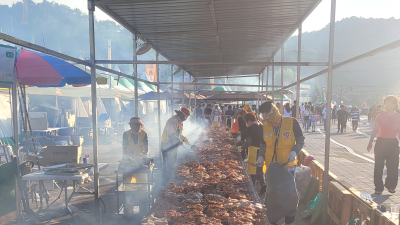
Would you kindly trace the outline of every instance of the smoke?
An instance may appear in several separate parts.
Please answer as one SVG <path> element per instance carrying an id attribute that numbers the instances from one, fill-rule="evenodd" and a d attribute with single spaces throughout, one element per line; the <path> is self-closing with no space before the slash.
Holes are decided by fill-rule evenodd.
<path id="1" fill-rule="evenodd" d="M 182 135 L 186 137 L 189 141 L 190 145 L 184 144 L 184 145 L 179 148 L 178 155 L 178 163 L 185 158 L 187 154 L 190 150 L 192 145 L 197 141 L 200 136 L 200 134 L 204 131 L 204 127 L 199 123 L 197 123 L 189 117 L 184 123 L 183 126 L 183 130 Z"/>

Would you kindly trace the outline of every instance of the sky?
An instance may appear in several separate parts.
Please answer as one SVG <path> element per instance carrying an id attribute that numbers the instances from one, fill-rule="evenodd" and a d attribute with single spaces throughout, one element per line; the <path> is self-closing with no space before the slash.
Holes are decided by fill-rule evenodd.
<path id="1" fill-rule="evenodd" d="M 367 18 L 382 18 L 387 19 L 392 17 L 396 19 L 400 19 L 400 15 L 399 11 L 400 7 L 400 0 L 336 0 L 336 21 L 353 16 Z M 317 7 L 303 23 L 303 32 L 308 32 L 320 30 L 329 24 L 330 16 L 330 8 L 331 0 L 322 0 L 318 7 Z M 49 0 L 51 1 L 66 5 L 72 8 L 77 8 L 87 13 L 87 0 Z M 98 20 L 113 20 L 100 10 L 96 8 L 95 15 Z M 10 6 L 15 3 L 23 0 L 1 0 L 0 4 L 6 4 Z M 32 0 L 35 2 L 41 2 L 44 0 Z"/>

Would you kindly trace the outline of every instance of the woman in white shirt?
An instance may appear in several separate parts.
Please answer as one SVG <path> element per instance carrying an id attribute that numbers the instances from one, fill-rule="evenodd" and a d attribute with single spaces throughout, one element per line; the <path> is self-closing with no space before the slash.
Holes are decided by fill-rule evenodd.
<path id="1" fill-rule="evenodd" d="M 287 117 L 292 117 L 292 113 L 291 108 L 289 103 L 286 103 L 284 109 L 284 115 L 282 116 Z"/>
<path id="2" fill-rule="evenodd" d="M 216 105 L 213 110 L 211 114 L 212 118 L 212 125 L 215 126 L 219 127 L 220 126 L 221 118 L 221 112 L 222 114 L 221 110 L 220 110 L 218 105 Z"/>

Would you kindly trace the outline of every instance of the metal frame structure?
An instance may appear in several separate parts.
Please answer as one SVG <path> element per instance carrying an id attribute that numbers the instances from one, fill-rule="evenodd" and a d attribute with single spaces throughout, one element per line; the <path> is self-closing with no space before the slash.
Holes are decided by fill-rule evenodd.
<path id="1" fill-rule="evenodd" d="M 400 39 L 394 42 L 339 63 L 333 64 L 334 34 L 336 0 L 331 0 L 331 10 L 329 44 L 329 57 L 328 62 L 301 62 L 301 45 L 302 23 L 322 0 L 288 0 L 284 1 L 276 0 L 265 1 L 261 0 L 238 1 L 220 0 L 208 0 L 204 1 L 194 0 L 183 1 L 177 0 L 88 0 L 89 20 L 90 60 L 85 61 L 0 33 L 0 39 L 18 45 L 35 50 L 76 63 L 91 67 L 91 77 L 93 138 L 95 201 L 95 224 L 101 224 L 101 212 L 99 206 L 99 195 L 98 145 L 97 122 L 96 69 L 112 73 L 122 77 L 133 78 L 135 82 L 135 100 L 138 99 L 138 81 L 149 83 L 157 86 L 158 104 L 160 85 L 171 85 L 172 97 L 174 91 L 173 84 L 186 85 L 183 79 L 181 83 L 174 83 L 173 76 L 173 65 L 177 65 L 185 71 L 195 79 L 222 77 L 261 76 L 266 71 L 266 84 L 262 83 L 258 85 L 224 84 L 224 86 L 253 87 L 261 88 L 261 92 L 272 93 L 273 99 L 276 91 L 280 91 L 283 97 L 282 91 L 296 85 L 297 108 L 300 104 L 300 83 L 324 74 L 328 72 L 327 93 L 327 102 L 331 102 L 332 96 L 332 82 L 333 70 L 348 64 L 395 48 L 400 47 Z M 133 60 L 95 60 L 95 38 L 94 15 L 96 5 L 133 34 L 134 50 Z M 171 64 L 171 82 L 149 82 L 137 77 L 137 64 Z M 298 49 L 297 62 L 284 62 L 283 47 L 287 39 L 293 34 L 298 29 Z M 157 53 L 156 61 L 145 61 L 137 60 L 137 38 L 149 43 Z M 329 162 L 330 132 L 326 132 L 325 151 L 324 197 L 327 197 Z M 297 81 L 283 87 L 283 66 L 297 66 Z M 134 76 L 122 73 L 96 64 L 134 64 Z M 16 83 L 14 82 L 12 95 L 13 99 L 13 117 L 15 142 L 18 146 L 18 130 L 16 92 Z M 302 79 L 300 75 L 300 66 L 328 66 L 328 68 Z M 275 90 L 275 66 L 281 66 L 281 84 L 280 90 Z M 275 62 L 274 57 L 281 48 L 281 62 Z M 323 224 L 327 224 L 326 204 L 324 208 Z M 160 108 L 158 107 L 159 134 L 161 136 Z M 194 94 L 197 95 L 197 85 L 205 84 L 190 82 L 194 87 Z M 135 101 L 135 115 L 138 116 L 138 101 Z M 158 61 L 159 54 L 170 61 Z M 269 74 L 271 70 L 273 84 L 269 85 Z M 327 111 L 327 122 L 331 117 L 331 110 Z M 151 16 L 154 20 L 149 23 L 147 16 Z M 327 123 L 327 130 L 330 130 L 330 123 Z M 173 110 L 173 97 L 170 105 Z M 157 68 L 157 79 L 159 74 Z"/>

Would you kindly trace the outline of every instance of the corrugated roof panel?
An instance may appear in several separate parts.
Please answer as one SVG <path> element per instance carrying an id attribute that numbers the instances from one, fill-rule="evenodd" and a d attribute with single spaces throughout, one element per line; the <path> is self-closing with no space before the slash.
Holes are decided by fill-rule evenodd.
<path id="1" fill-rule="evenodd" d="M 131 31 L 136 31 L 150 42 L 168 59 L 176 61 L 228 61 L 251 62 L 268 62 L 279 49 L 281 44 L 294 32 L 301 21 L 318 5 L 321 0 L 192 0 L 99 0 L 95 2 L 104 11 Z M 249 74 L 258 74 L 262 69 L 261 67 L 225 66 L 221 65 L 205 66 L 197 66 L 183 65 L 185 69 L 194 76 L 221 76 Z"/>

